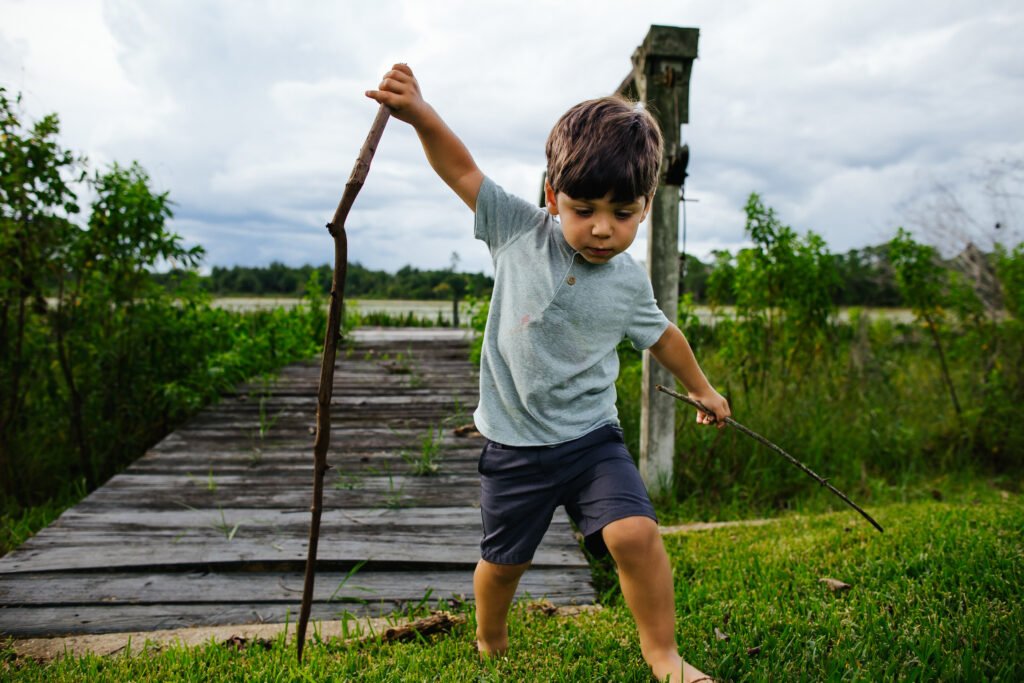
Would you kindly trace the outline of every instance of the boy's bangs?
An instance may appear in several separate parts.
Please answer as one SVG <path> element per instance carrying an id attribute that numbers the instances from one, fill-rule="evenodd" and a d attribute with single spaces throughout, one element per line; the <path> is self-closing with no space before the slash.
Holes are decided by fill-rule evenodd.
<path id="1" fill-rule="evenodd" d="M 639 181 L 638 175 L 618 158 L 610 160 L 592 159 L 589 165 L 576 167 L 577 173 L 566 173 L 558 190 L 573 198 L 582 199 L 601 199 L 611 193 L 611 201 L 618 203 L 629 203 L 646 194 L 647 190 Z"/>

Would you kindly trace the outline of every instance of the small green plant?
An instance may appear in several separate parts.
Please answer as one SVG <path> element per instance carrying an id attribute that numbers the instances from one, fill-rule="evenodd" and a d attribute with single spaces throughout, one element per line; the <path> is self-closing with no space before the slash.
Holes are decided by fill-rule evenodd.
<path id="1" fill-rule="evenodd" d="M 384 503 L 384 507 L 391 510 L 401 509 L 409 506 L 410 502 L 404 499 L 404 490 L 406 483 L 404 480 L 399 487 L 396 488 L 391 472 L 388 469 L 386 472 L 388 480 L 388 489 L 385 495 Z"/>
<path id="2" fill-rule="evenodd" d="M 192 482 L 201 487 L 202 487 L 211 492 L 216 491 L 217 487 L 212 475 L 212 466 L 208 472 L 208 478 L 205 483 L 201 481 L 190 472 L 186 472 L 186 474 Z"/>
<path id="3" fill-rule="evenodd" d="M 417 476 L 432 476 L 438 473 L 441 458 L 442 432 L 440 428 L 435 431 L 432 424 L 420 438 L 421 447 L 418 454 L 414 455 L 407 452 L 402 452 L 402 457 L 411 467 L 412 473 Z"/>
<path id="4" fill-rule="evenodd" d="M 266 408 L 267 399 L 269 398 L 269 393 L 265 393 L 259 397 L 259 423 L 256 428 L 250 432 L 250 460 L 253 465 L 258 464 L 262 458 L 262 449 L 264 440 L 266 435 L 284 412 L 284 407 L 271 417 L 269 417 Z"/>
<path id="5" fill-rule="evenodd" d="M 353 473 L 344 472 L 339 469 L 337 471 L 339 475 L 340 481 L 333 484 L 334 488 L 352 491 L 362 488 L 365 484 L 364 480 L 365 474 L 358 472 L 351 472 Z"/>
<path id="6" fill-rule="evenodd" d="M 348 571 L 346 575 L 339 583 L 336 589 L 328 599 L 327 602 L 334 600 L 342 589 L 346 587 L 347 582 L 372 558 L 368 558 L 357 563 Z M 352 589 L 369 593 L 376 593 L 373 590 L 358 586 L 351 586 Z M 357 602 L 364 605 L 367 601 L 356 598 L 349 598 L 346 600 Z"/>
<path id="7" fill-rule="evenodd" d="M 223 533 L 226 539 L 230 541 L 234 538 L 236 534 L 243 524 L 256 521 L 254 518 L 246 518 L 239 521 L 232 525 L 227 522 L 222 506 L 218 505 L 218 510 L 220 514 L 220 519 L 215 521 L 208 526 Z"/>
<path id="8" fill-rule="evenodd" d="M 240 520 L 233 524 L 228 522 L 222 506 L 218 504 L 219 519 L 215 517 L 209 523 L 204 525 L 204 527 L 216 530 L 223 534 L 228 541 L 232 540 L 243 525 L 252 522 L 258 522 L 259 520 L 255 518 L 245 518 Z M 174 539 L 175 544 L 190 531 L 187 529 Z M 183 507 L 198 512 L 198 509 L 184 503 L 178 503 Z"/>
<path id="9" fill-rule="evenodd" d="M 417 358 L 413 353 L 410 347 L 407 352 L 408 362 L 405 366 L 409 368 L 409 384 L 410 388 L 422 388 L 426 383 Z"/>
<path id="10" fill-rule="evenodd" d="M 453 406 L 450 414 L 443 419 L 443 424 L 447 426 L 459 426 L 472 421 L 472 418 L 467 406 L 460 400 L 457 390 L 453 396 Z"/>

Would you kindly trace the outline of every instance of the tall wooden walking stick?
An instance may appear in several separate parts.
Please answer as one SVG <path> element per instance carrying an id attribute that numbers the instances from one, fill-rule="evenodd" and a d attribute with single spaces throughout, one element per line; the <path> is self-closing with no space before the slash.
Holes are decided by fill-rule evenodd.
<path id="1" fill-rule="evenodd" d="M 787 458 L 790 462 L 816 480 L 822 486 L 827 488 L 860 514 L 880 532 L 884 532 L 883 528 L 868 514 L 845 495 L 830 484 L 827 479 L 821 477 L 811 470 L 798 460 L 779 447 L 762 436 L 739 423 L 729 417 L 724 417 L 724 422 Z M 695 407 L 708 414 L 714 416 L 715 414 L 701 403 L 658 384 L 655 388 L 684 402 Z"/>
<path id="2" fill-rule="evenodd" d="M 311 609 L 316 566 L 317 550 L 322 509 L 324 475 L 330 467 L 326 460 L 330 439 L 330 414 L 337 347 L 339 339 L 347 263 L 347 239 L 343 223 L 368 173 L 371 161 L 391 111 L 382 103 L 363 145 L 332 220 L 326 227 L 334 239 L 335 257 L 331 292 L 319 383 L 314 450 L 314 482 L 308 550 L 300 615 L 297 627 L 297 658 L 301 662 L 305 636 Z"/>

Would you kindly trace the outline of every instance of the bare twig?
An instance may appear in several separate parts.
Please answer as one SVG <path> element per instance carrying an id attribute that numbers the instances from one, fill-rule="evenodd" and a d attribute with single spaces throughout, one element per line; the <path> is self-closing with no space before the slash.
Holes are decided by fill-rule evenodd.
<path id="1" fill-rule="evenodd" d="M 793 464 L 819 482 L 821 486 L 826 487 L 851 507 L 857 511 L 879 531 L 884 532 L 883 528 L 869 515 L 844 494 L 829 484 L 827 479 L 822 478 L 784 450 L 778 446 L 729 417 L 725 417 L 722 421 L 758 441 L 764 445 L 782 455 Z M 699 402 L 658 384 L 655 388 L 680 400 L 718 419 L 715 413 Z"/>
<path id="2" fill-rule="evenodd" d="M 347 239 L 344 228 L 345 219 L 368 173 L 371 161 L 390 114 L 389 108 L 381 105 L 358 157 L 332 221 L 327 227 L 335 241 L 335 261 L 319 384 L 314 451 L 314 483 L 309 542 L 300 615 L 297 627 L 297 658 L 301 663 L 305 634 L 311 609 L 316 566 L 317 549 L 322 508 L 324 475 L 329 468 L 326 458 L 330 437 L 330 412 L 337 347 L 339 339 L 347 262 Z"/>
<path id="3" fill-rule="evenodd" d="M 448 612 L 433 612 L 430 616 L 422 618 L 413 622 L 395 627 L 389 628 L 378 637 L 384 642 L 405 642 L 414 641 L 428 635 L 442 633 L 449 633 L 455 626 L 467 622 L 467 616 L 459 614 L 454 615 Z M 373 636 L 362 640 L 366 641 L 377 640 Z"/>

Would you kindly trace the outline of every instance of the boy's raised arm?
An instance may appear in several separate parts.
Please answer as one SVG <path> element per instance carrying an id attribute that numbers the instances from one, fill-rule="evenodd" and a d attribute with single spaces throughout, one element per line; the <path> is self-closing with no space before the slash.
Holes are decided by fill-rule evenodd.
<path id="1" fill-rule="evenodd" d="M 466 147 L 431 106 L 422 97 L 418 83 L 411 70 L 406 64 L 397 64 L 385 74 L 377 90 L 366 91 L 366 96 L 389 107 L 393 116 L 412 125 L 418 134 L 429 162 L 436 172 L 469 207 L 475 211 L 476 201 L 483 175 Z"/>

